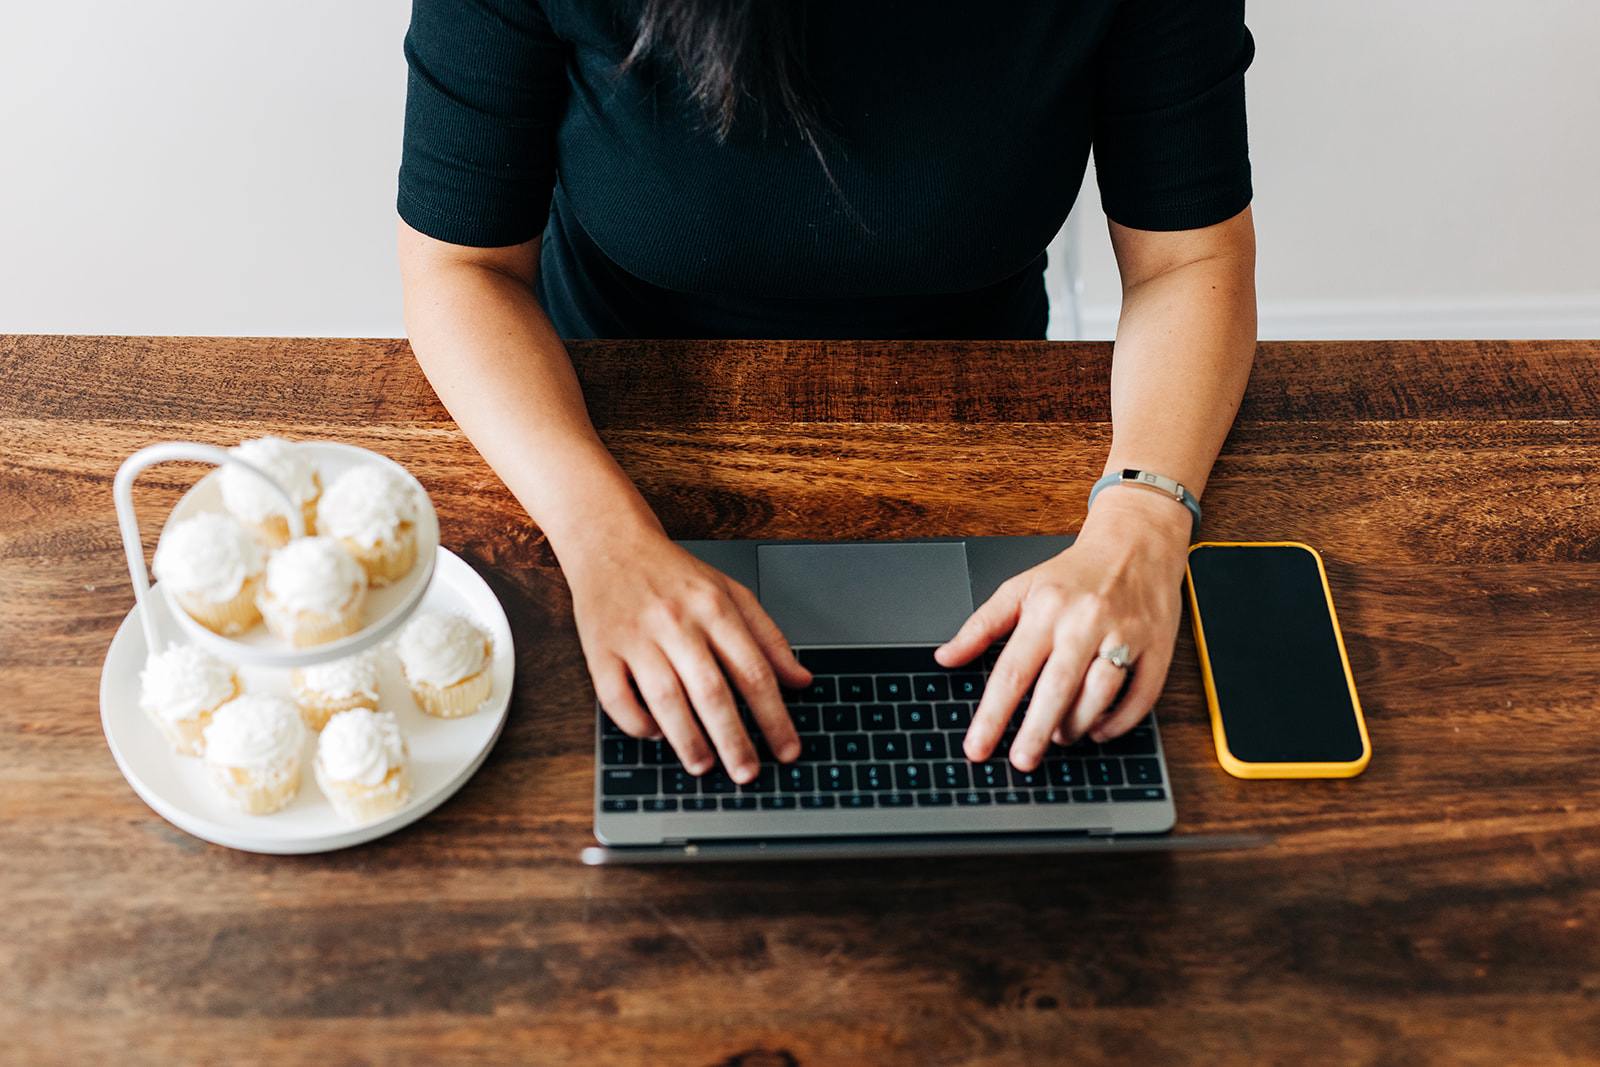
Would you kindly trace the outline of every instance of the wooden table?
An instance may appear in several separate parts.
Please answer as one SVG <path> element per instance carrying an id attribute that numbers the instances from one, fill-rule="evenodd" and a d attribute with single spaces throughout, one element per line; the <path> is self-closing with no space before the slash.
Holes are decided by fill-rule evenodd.
<path id="1" fill-rule="evenodd" d="M 1600 1058 L 1600 342 L 1263 344 L 1248 396 L 1204 499 L 1210 539 L 1302 539 L 1323 550 L 1376 750 L 1369 771 L 1355 781 L 1243 782 L 1215 764 L 1192 643 L 1185 631 L 1159 712 L 1169 751 L 1180 833 L 1268 832 L 1274 845 L 1238 852 L 590 870 L 591 707 L 565 588 L 550 551 L 438 404 L 401 341 L 7 338 L 0 344 L 0 1062 L 508 1063 L 745 1065 L 1168 1063 L 1556 1064 Z M 268 432 L 352 442 L 387 453 L 417 473 L 439 508 L 444 541 L 486 577 L 514 620 L 518 679 L 507 730 L 478 776 L 433 816 L 376 844 L 297 858 L 246 854 L 199 842 L 155 816 L 121 778 L 101 734 L 96 688 L 110 636 L 133 602 L 113 515 L 110 478 L 126 454 L 162 438 L 229 444 Z M 675 536 L 848 538 L 1072 532 L 1107 444 L 1108 344 L 672 343 L 574 345 L 599 428 Z M 163 466 L 139 482 L 147 545 L 198 467 Z"/>

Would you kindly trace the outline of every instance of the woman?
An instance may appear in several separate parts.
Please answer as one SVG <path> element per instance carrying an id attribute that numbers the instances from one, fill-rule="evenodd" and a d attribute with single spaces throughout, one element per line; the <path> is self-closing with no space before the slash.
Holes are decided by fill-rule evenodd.
<path id="1" fill-rule="evenodd" d="M 1255 344 L 1254 253 L 1242 79 L 1254 50 L 1239 3 L 1185 0 L 1026 4 L 757 0 L 416 0 L 406 49 L 411 71 L 399 204 L 407 328 L 420 363 L 447 408 L 549 539 L 570 585 L 579 633 L 601 705 L 631 735 L 665 737 L 693 774 L 721 763 L 741 783 L 757 774 L 757 754 L 734 709 L 741 693 L 780 761 L 801 751 L 778 690 L 809 678 L 751 593 L 676 547 L 592 430 L 562 337 L 1043 337 L 1043 250 L 1070 210 L 1092 144 L 1124 293 L 1110 388 L 1114 435 L 1105 469 L 1153 472 L 1199 495 L 1244 391 Z M 1179 623 L 1179 586 L 1195 517 L 1177 498 L 1118 483 L 1097 496 L 1072 549 L 1004 584 L 937 654 L 955 667 L 1010 632 L 964 744 L 969 759 L 987 760 L 1028 687 L 1034 694 L 1008 757 L 1021 770 L 1036 768 L 1051 741 L 1118 736 L 1147 714 L 1163 686 Z"/>

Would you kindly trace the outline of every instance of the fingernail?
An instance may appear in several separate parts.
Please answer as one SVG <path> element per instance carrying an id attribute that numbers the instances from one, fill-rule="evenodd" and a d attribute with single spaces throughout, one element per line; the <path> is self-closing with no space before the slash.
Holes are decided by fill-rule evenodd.
<path id="1" fill-rule="evenodd" d="M 791 762 L 795 760 L 800 756 L 801 750 L 800 742 L 796 741 L 791 744 L 786 745 L 778 754 L 779 759 L 784 762 Z"/>
<path id="2" fill-rule="evenodd" d="M 696 776 L 700 776 L 707 772 L 711 767 L 710 761 L 698 761 L 688 766 L 689 774 Z"/>
<path id="3" fill-rule="evenodd" d="M 741 764 L 732 772 L 732 777 L 740 784 L 746 784 L 754 778 L 758 772 L 758 768 L 754 765 L 750 764 Z"/>

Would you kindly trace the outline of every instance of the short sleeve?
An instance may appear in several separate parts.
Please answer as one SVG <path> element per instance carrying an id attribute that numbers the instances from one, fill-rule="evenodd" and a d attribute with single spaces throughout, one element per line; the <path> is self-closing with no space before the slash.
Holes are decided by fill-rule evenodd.
<path id="1" fill-rule="evenodd" d="M 1226 221 L 1249 205 L 1252 193 L 1246 124 L 1244 75 L 1254 55 L 1253 39 L 1244 24 L 1243 0 L 1122 0 L 1098 57 L 1094 154 L 1103 206 L 1108 217 L 1134 229 L 1161 231 L 1194 229 Z"/>
<path id="2" fill-rule="evenodd" d="M 397 207 L 402 218 L 420 232 L 445 242 L 476 247 L 500 247 L 524 242 L 543 232 L 555 181 L 555 150 L 557 130 L 568 93 L 565 49 L 536 0 L 415 0 L 404 48 L 409 70 L 403 147 Z"/>

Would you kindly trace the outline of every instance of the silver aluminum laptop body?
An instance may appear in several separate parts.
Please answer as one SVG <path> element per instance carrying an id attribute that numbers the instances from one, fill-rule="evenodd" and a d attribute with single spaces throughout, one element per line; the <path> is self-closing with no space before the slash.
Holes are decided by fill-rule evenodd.
<path id="1" fill-rule="evenodd" d="M 608 811 L 602 791 L 602 716 L 597 716 L 595 835 L 604 847 L 584 851 L 588 863 L 653 862 L 701 859 L 796 858 L 1018 852 L 1179 846 L 1181 839 L 1150 838 L 1174 827 L 1175 811 L 1158 732 L 1151 723 L 1155 759 L 1160 765 L 1161 799 L 1089 803 L 1070 802 L 788 810 Z M 812 649 L 933 647 L 944 642 L 1004 580 L 1061 552 L 1073 538 L 1037 536 L 873 542 L 711 541 L 680 542 L 694 554 L 753 590 L 803 659 Z M 1214 838 L 1193 839 L 1201 847 L 1228 847 L 1252 841 Z"/>

